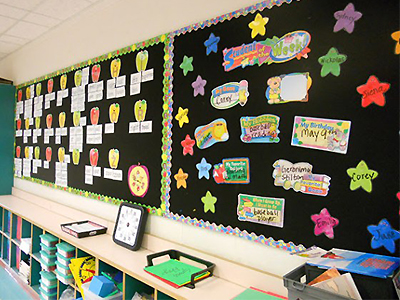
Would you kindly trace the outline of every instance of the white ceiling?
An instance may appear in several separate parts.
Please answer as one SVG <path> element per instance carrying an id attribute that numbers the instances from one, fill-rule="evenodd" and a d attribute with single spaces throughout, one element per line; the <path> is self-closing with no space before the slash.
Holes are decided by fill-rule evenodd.
<path id="1" fill-rule="evenodd" d="M 83 11 L 91 10 L 100 0 L 0 0 L 0 60 L 1 60 L 26 44 L 42 35 L 56 26 L 78 15 Z"/>

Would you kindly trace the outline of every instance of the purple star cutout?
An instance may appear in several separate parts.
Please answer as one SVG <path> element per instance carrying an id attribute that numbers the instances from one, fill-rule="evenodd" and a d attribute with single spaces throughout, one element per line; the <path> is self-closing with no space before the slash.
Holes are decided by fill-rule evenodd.
<path id="1" fill-rule="evenodd" d="M 334 27 L 333 32 L 337 32 L 343 29 L 349 33 L 352 33 L 354 29 L 355 24 L 354 23 L 362 17 L 362 13 L 355 11 L 354 5 L 350 2 L 345 8 L 344 10 L 335 12 L 334 16 L 337 21 Z"/>
<path id="2" fill-rule="evenodd" d="M 205 92 L 205 90 L 204 88 L 207 82 L 206 80 L 202 79 L 200 75 L 198 75 L 197 79 L 192 84 L 192 86 L 194 90 L 194 97 L 195 97 L 199 94 L 203 96 L 204 96 Z"/>

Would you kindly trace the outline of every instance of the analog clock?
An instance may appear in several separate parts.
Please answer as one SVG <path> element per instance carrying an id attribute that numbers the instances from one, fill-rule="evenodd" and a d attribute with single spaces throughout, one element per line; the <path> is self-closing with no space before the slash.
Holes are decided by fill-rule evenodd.
<path id="1" fill-rule="evenodd" d="M 113 235 L 113 241 L 119 245 L 123 246 L 131 250 L 137 250 L 140 248 L 143 236 L 148 213 L 146 209 L 141 206 L 130 203 L 125 202 L 120 205 L 116 222 Z"/>

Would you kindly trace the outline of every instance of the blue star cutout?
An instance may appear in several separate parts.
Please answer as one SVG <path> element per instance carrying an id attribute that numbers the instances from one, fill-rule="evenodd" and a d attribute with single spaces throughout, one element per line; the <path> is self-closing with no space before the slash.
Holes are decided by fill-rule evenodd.
<path id="1" fill-rule="evenodd" d="M 204 157 L 203 157 L 200 163 L 196 164 L 196 168 L 197 168 L 199 172 L 198 173 L 198 179 L 200 179 L 203 177 L 204 177 L 208 180 L 210 178 L 209 171 L 211 169 L 212 165 L 208 163 Z"/>
<path id="2" fill-rule="evenodd" d="M 367 227 L 368 231 L 373 235 L 371 242 L 371 247 L 374 249 L 384 246 L 390 253 L 394 253 L 396 247 L 395 240 L 400 239 L 400 233 L 392 228 L 390 224 L 386 219 L 382 219 L 378 225 L 371 225 Z"/>
<path id="3" fill-rule="evenodd" d="M 208 55 L 212 52 L 217 53 L 218 47 L 218 42 L 220 41 L 220 37 L 216 37 L 213 33 L 211 33 L 209 39 L 204 42 L 204 44 L 206 48 L 206 54 Z"/>

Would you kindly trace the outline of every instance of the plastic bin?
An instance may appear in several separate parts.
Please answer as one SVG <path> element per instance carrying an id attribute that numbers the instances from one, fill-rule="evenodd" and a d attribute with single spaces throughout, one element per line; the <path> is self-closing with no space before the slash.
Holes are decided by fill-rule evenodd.
<path id="1" fill-rule="evenodd" d="M 46 251 L 42 250 L 40 251 L 41 259 L 42 261 L 48 264 L 54 264 L 56 260 L 56 255 L 49 255 Z"/>
<path id="2" fill-rule="evenodd" d="M 49 293 L 48 293 L 40 287 L 39 286 L 40 294 L 42 295 L 40 295 L 42 299 L 49 300 L 54 300 L 52 299 L 56 300 L 57 298 L 57 290 L 56 292 L 51 294 Z"/>
<path id="3" fill-rule="evenodd" d="M 122 297 L 123 295 L 121 291 L 111 296 L 104 298 L 97 295 L 96 295 L 89 290 L 90 282 L 88 282 L 82 285 L 83 293 L 85 297 L 85 300 L 100 300 L 104 299 L 111 300 L 122 300 Z"/>
<path id="4" fill-rule="evenodd" d="M 70 258 L 75 257 L 75 247 L 74 247 L 67 243 L 63 242 L 56 245 L 57 251 L 60 254 L 64 257 L 66 258 Z"/>
<path id="5" fill-rule="evenodd" d="M 59 272 L 59 270 L 55 270 L 56 275 L 57 279 L 63 283 L 63 284 L 68 285 L 74 282 L 74 279 L 72 275 L 67 276 L 62 274 L 62 273 Z"/>
<path id="6" fill-rule="evenodd" d="M 41 279 L 39 279 L 40 285 L 41 288 L 48 294 L 52 294 L 57 292 L 57 285 L 56 281 L 54 282 L 56 283 L 51 286 L 49 286 L 45 285 Z"/>
<path id="7" fill-rule="evenodd" d="M 309 286 L 305 283 L 300 282 L 301 278 L 306 275 L 305 264 L 295 269 L 290 272 L 283 277 L 284 282 L 284 286 L 288 289 L 288 299 L 291 300 L 303 299 L 304 300 L 324 300 L 328 299 L 333 300 L 352 300 L 352 298 L 342 296 L 338 294 L 329 292 L 313 286 Z"/>
<path id="8" fill-rule="evenodd" d="M 42 269 L 48 272 L 51 272 L 55 270 L 56 269 L 56 265 L 55 262 L 51 263 L 47 263 L 45 262 L 41 259 L 40 258 L 40 262 Z"/>
<path id="9" fill-rule="evenodd" d="M 57 279 L 55 274 L 51 272 L 43 271 L 40 272 L 41 278 L 41 282 L 47 286 L 52 286 L 57 285 Z"/>
<path id="10" fill-rule="evenodd" d="M 71 271 L 69 267 L 66 267 L 57 261 L 56 260 L 57 271 L 59 271 L 62 275 L 67 276 L 71 275 Z"/>
<path id="11" fill-rule="evenodd" d="M 57 248 L 55 247 L 51 247 L 44 245 L 46 244 L 40 243 L 41 249 L 47 253 L 47 254 L 51 255 L 55 255 Z"/>
<path id="12" fill-rule="evenodd" d="M 58 262 L 64 266 L 67 267 L 69 267 L 70 261 L 73 258 L 71 257 L 72 258 L 67 258 L 58 253 L 56 253 L 57 261 Z"/>
<path id="13" fill-rule="evenodd" d="M 58 238 L 48 233 L 47 233 L 39 236 L 42 244 L 46 245 L 48 247 L 54 247 L 58 242 Z"/>

